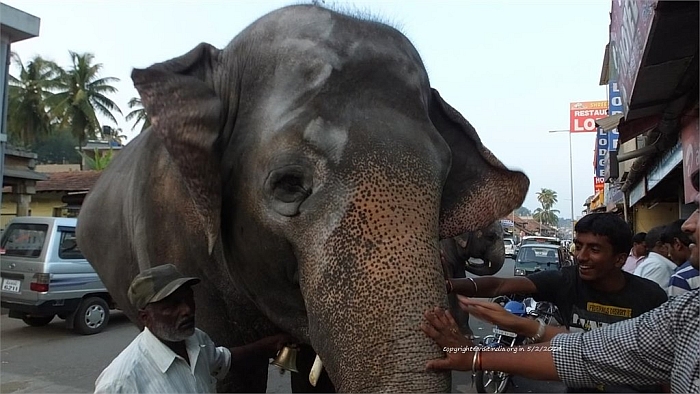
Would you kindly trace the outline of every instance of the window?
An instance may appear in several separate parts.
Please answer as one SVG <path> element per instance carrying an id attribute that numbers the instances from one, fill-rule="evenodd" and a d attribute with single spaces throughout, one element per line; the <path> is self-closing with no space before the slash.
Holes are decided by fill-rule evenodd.
<path id="1" fill-rule="evenodd" d="M 0 245 L 0 255 L 23 257 L 30 257 L 35 258 L 40 256 L 44 245 L 48 228 L 47 224 L 26 224 L 28 223 L 19 224 L 13 223 L 4 231 Z"/>
<path id="2" fill-rule="evenodd" d="M 58 254 L 60 258 L 65 259 L 84 259 L 84 258 L 78 246 L 74 229 L 73 231 L 61 230 L 59 252 Z"/>

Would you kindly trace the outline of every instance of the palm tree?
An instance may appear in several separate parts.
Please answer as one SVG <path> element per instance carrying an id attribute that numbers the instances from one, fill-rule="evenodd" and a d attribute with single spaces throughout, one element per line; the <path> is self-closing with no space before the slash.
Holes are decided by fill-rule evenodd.
<path id="1" fill-rule="evenodd" d="M 150 120 L 147 114 L 145 109 L 142 104 L 141 99 L 137 97 L 134 97 L 129 100 L 128 105 L 133 110 L 126 115 L 126 120 L 129 121 L 135 119 L 134 125 L 132 127 L 132 131 L 136 128 L 139 123 L 143 122 L 140 132 L 141 132 L 150 127 Z"/>
<path id="2" fill-rule="evenodd" d="M 40 138 L 48 135 L 51 131 L 52 118 L 49 109 L 48 102 L 52 95 L 52 91 L 58 84 L 57 77 L 60 73 L 59 68 L 55 63 L 36 56 L 25 65 L 17 54 L 12 53 L 11 58 L 19 67 L 19 77 L 9 76 L 8 103 L 8 124 L 10 137 L 20 144 L 28 147 L 36 143 Z"/>
<path id="3" fill-rule="evenodd" d="M 537 192 L 537 198 L 542 206 L 543 210 L 547 210 L 551 208 L 557 201 L 557 195 L 556 191 L 542 187 L 541 191 Z"/>
<path id="4" fill-rule="evenodd" d="M 551 208 L 558 201 L 556 191 L 542 187 L 541 191 L 537 192 L 537 198 L 542 207 L 535 210 L 532 217 L 536 219 L 542 224 L 551 225 L 558 225 L 558 215 L 559 211 Z"/>
<path id="5" fill-rule="evenodd" d="M 63 125 L 67 126 L 78 140 L 80 154 L 85 141 L 90 138 L 94 138 L 101 130 L 97 116 L 98 112 L 114 123 L 118 123 L 112 112 L 122 113 L 119 107 L 106 95 L 117 92 L 117 89 L 109 84 L 120 80 L 112 77 L 98 77 L 103 64 L 94 64 L 94 55 L 90 53 L 79 54 L 69 50 L 72 62 L 71 68 L 61 72 L 59 90 L 54 96 L 58 111 L 60 111 Z"/>

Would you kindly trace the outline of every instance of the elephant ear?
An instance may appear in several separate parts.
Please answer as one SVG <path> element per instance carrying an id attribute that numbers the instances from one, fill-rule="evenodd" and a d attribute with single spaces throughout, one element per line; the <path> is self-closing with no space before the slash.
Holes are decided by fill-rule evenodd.
<path id="1" fill-rule="evenodd" d="M 444 239 L 469 231 L 473 231 L 486 227 L 494 221 L 503 217 L 522 204 L 529 186 L 529 180 L 524 173 L 507 169 L 482 143 L 476 131 L 462 115 L 442 99 L 438 91 L 432 88 L 431 102 L 429 110 L 431 121 L 450 147 L 452 155 L 452 164 L 444 186 L 441 204 L 440 223 L 440 237 Z"/>
<path id="2" fill-rule="evenodd" d="M 219 57 L 220 51 L 211 45 L 202 43 L 185 55 L 152 66 L 145 69 L 134 69 L 131 75 L 133 82 L 141 97 L 143 105 L 150 119 L 153 132 L 161 138 L 170 156 L 178 168 L 206 232 L 210 254 L 219 235 L 221 200 L 220 160 L 215 147 L 222 125 L 223 104 L 211 87 L 212 71 L 216 67 Z"/>

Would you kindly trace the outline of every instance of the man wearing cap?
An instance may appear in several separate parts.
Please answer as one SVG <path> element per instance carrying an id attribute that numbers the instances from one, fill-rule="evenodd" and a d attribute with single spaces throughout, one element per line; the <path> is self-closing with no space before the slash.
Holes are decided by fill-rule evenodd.
<path id="1" fill-rule="evenodd" d="M 195 327 L 195 310 L 194 293 L 191 287 L 199 282 L 199 278 L 183 276 L 171 263 L 144 270 L 134 278 L 128 290 L 128 298 L 138 311 L 138 318 L 146 328 L 124 349 L 100 375 L 95 382 L 95 393 L 199 393 L 216 392 L 216 381 L 226 376 L 231 364 L 253 357 L 273 357 L 280 348 L 293 340 L 290 336 L 281 334 L 264 338 L 254 343 L 234 348 L 216 347 L 207 334 Z"/>

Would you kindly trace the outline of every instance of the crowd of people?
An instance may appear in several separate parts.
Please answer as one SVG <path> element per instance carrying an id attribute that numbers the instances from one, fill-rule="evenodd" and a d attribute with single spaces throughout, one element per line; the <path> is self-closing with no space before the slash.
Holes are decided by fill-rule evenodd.
<path id="1" fill-rule="evenodd" d="M 683 220 L 677 220 L 666 225 L 654 227 L 647 233 L 641 232 L 634 235 L 633 246 L 622 270 L 656 282 L 670 297 L 682 294 L 686 292 L 700 288 L 700 271 L 690 263 L 692 239 L 682 230 Z"/>
<path id="2" fill-rule="evenodd" d="M 489 370 L 501 371 L 541 380 L 560 380 L 566 384 L 569 392 L 700 392 L 700 357 L 697 350 L 700 343 L 700 292 L 698 282 L 700 227 L 700 214 L 697 209 L 690 217 L 633 236 L 626 223 L 613 213 L 591 213 L 576 223 L 575 255 L 576 265 L 556 271 L 539 272 L 522 279 L 474 278 L 446 280 L 447 289 L 458 294 L 461 308 L 480 319 L 529 337 L 536 346 L 528 345 L 511 352 L 490 352 L 478 347 L 459 333 L 449 312 L 437 307 L 425 312 L 426 322 L 420 327 L 443 348 L 459 350 L 446 353 L 446 357 L 428 362 L 427 369 L 452 369 L 468 371 Z M 534 320 L 517 317 L 495 303 L 470 298 L 515 294 L 534 294 L 538 300 L 553 302 L 564 313 L 565 327 L 545 326 Z M 700 192 L 695 199 L 695 205 L 700 204 Z"/>

